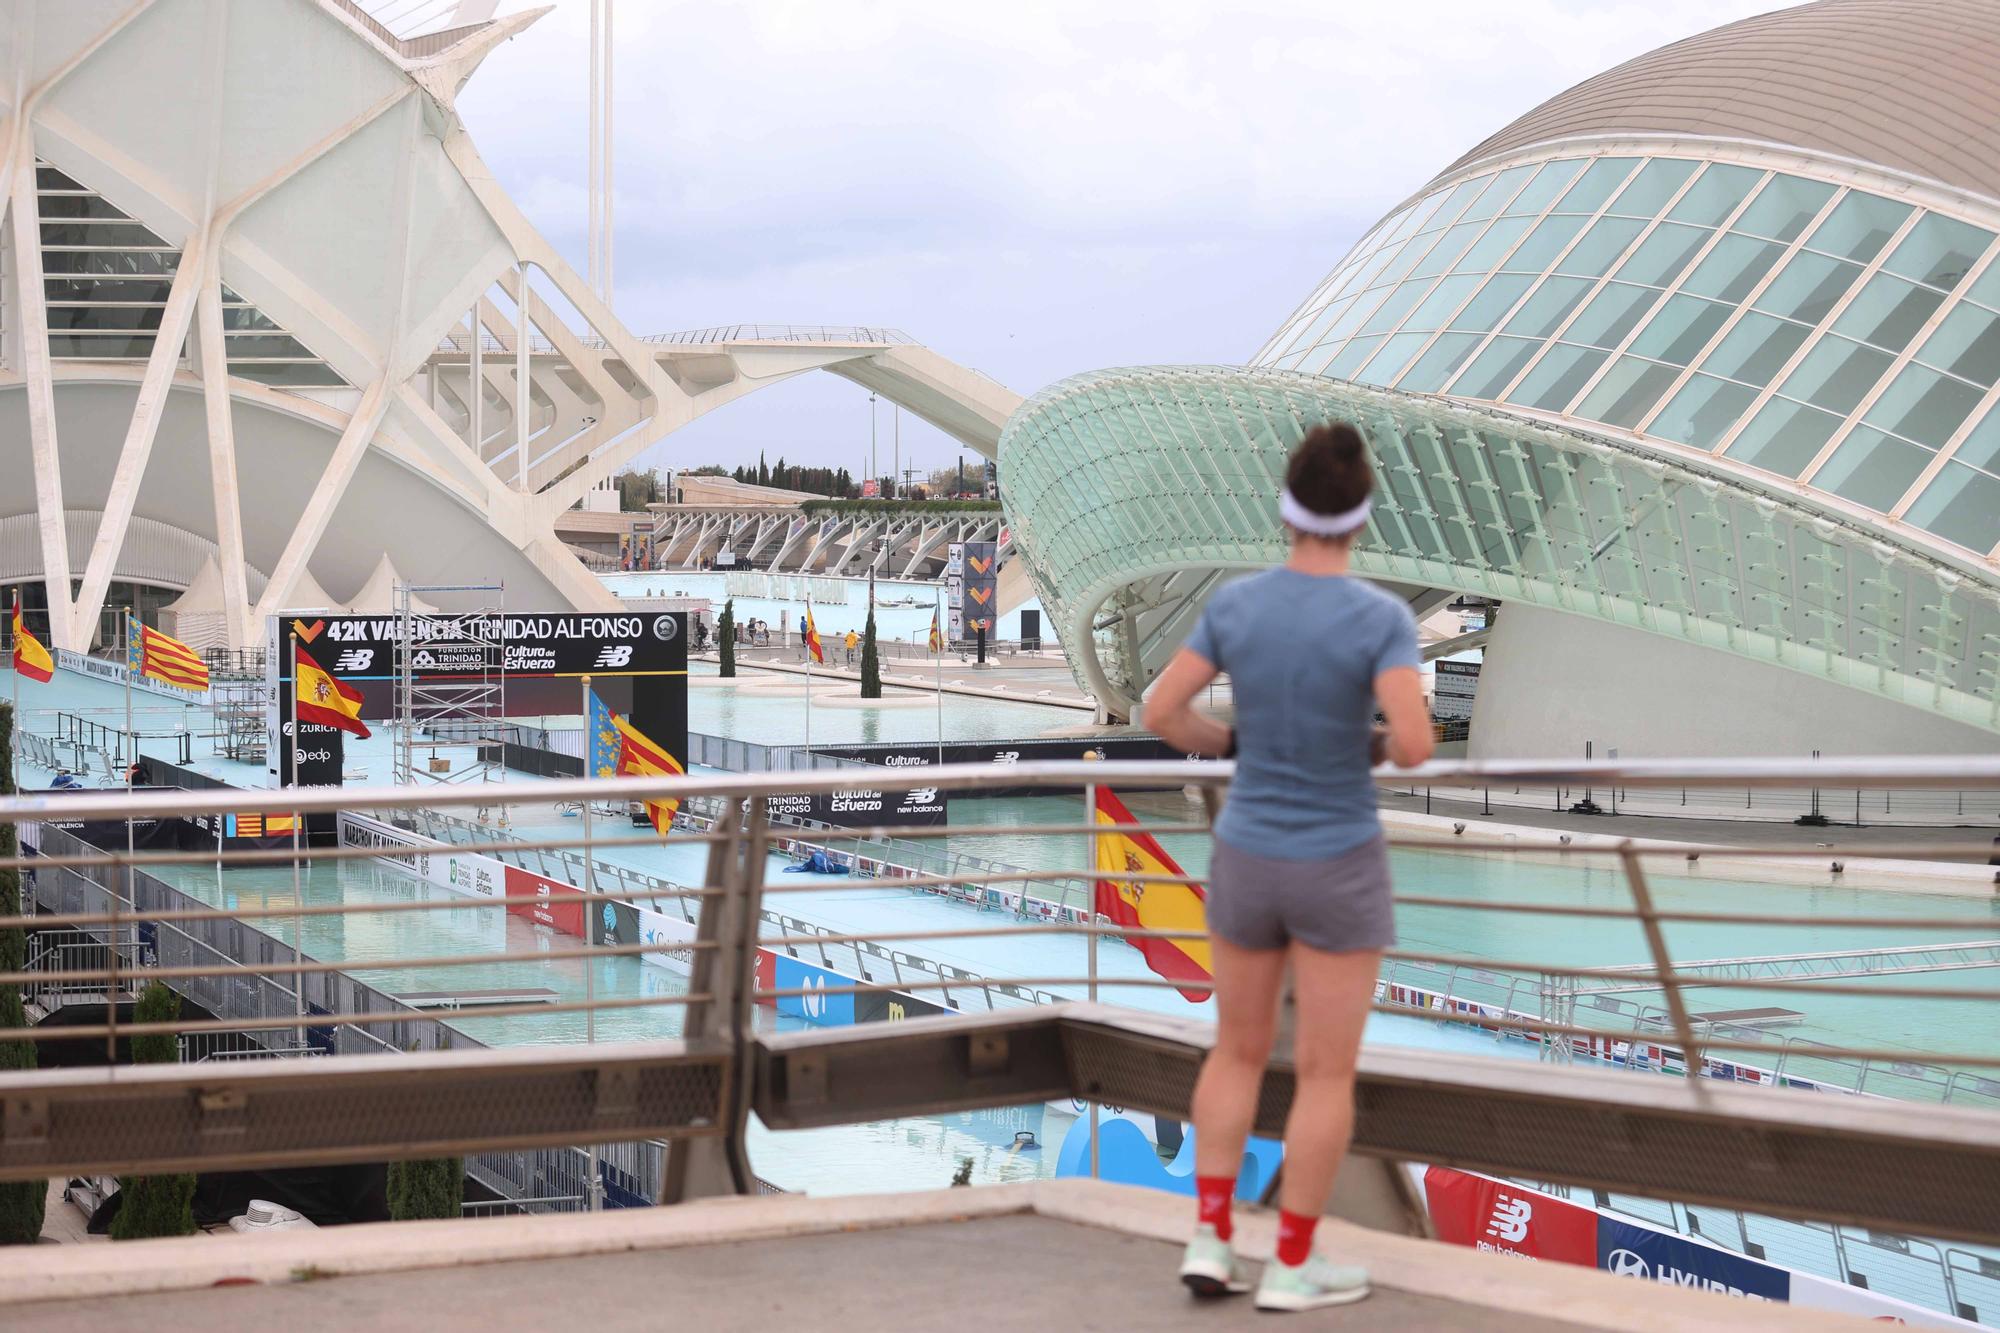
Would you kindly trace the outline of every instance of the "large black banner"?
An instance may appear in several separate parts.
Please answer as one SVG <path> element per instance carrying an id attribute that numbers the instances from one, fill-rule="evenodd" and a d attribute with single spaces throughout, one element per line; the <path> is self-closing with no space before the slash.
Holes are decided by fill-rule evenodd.
<path id="1" fill-rule="evenodd" d="M 906 790 L 859 789 L 826 793 L 773 795 L 766 800 L 770 815 L 807 819 L 843 827 L 907 826 L 938 825 L 947 822 L 946 794 L 928 786 Z"/>

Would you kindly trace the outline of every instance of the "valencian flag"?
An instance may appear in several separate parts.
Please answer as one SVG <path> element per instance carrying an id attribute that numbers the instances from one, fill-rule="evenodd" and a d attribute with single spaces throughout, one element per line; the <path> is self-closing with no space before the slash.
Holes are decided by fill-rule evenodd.
<path id="1" fill-rule="evenodd" d="M 1181 875 L 1185 872 L 1151 835 L 1140 832 L 1098 834 L 1095 911 L 1113 923 L 1129 929 L 1196 932 L 1201 939 L 1132 938 L 1127 941 L 1142 952 L 1151 971 L 1172 982 L 1212 982 L 1210 946 L 1206 936 L 1205 894 L 1200 884 L 1120 880 L 1117 875 Z M 1097 825 L 1131 825 L 1137 823 L 1127 807 L 1109 790 L 1098 786 L 1093 819 Z M 1182 989 L 1180 993 L 1192 1003 L 1210 999 L 1209 991 Z"/>
<path id="2" fill-rule="evenodd" d="M 192 648 L 176 638 L 145 626 L 134 616 L 128 615 L 128 670 L 135 674 L 188 690 L 204 691 L 209 688 L 209 670 Z"/>
<path id="3" fill-rule="evenodd" d="M 608 720 L 609 730 L 617 736 L 616 776 L 685 776 L 685 769 L 677 760 L 622 718 L 612 713 L 592 690 L 591 695 L 591 735 L 587 738 L 591 747 L 590 762 L 594 771 L 600 761 L 602 722 Z M 658 834 L 665 836 L 670 832 L 672 818 L 679 805 L 678 797 L 645 802 L 651 823 Z"/>
<path id="4" fill-rule="evenodd" d="M 14 599 L 11 622 L 13 645 L 12 661 L 15 672 L 31 680 L 43 683 L 51 682 L 54 663 L 46 647 L 25 628 L 18 590 Z"/>
<path id="5" fill-rule="evenodd" d="M 806 605 L 805 618 L 805 642 L 812 659 L 819 664 L 824 665 L 823 647 L 812 616 L 809 600 Z"/>
<path id="6" fill-rule="evenodd" d="M 363 698 L 361 692 L 335 678 L 317 663 L 302 646 L 295 645 L 294 682 L 296 716 L 298 721 L 333 728 L 366 740 L 372 733 L 360 717 Z"/>
<path id="7" fill-rule="evenodd" d="M 938 610 L 934 608 L 933 618 L 930 626 L 928 648 L 931 653 L 941 652 L 942 644 Z"/>

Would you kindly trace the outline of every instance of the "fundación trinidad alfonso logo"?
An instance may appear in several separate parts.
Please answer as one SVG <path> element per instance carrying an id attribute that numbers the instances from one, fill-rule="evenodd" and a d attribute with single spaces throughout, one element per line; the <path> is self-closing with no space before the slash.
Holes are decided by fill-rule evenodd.
<path id="1" fill-rule="evenodd" d="M 1532 1205 L 1525 1199 L 1503 1195 L 1498 1195 L 1493 1214 L 1485 1229 L 1486 1233 L 1507 1244 L 1517 1244 L 1526 1239 L 1532 1217 Z"/>

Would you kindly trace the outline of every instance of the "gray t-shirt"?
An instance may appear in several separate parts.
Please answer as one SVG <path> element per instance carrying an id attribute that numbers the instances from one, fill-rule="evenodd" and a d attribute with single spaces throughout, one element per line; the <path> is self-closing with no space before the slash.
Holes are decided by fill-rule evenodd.
<path id="1" fill-rule="evenodd" d="M 1208 603 L 1186 646 L 1231 676 L 1238 742 L 1237 772 L 1215 835 L 1242 851 L 1268 857 L 1299 860 L 1331 857 L 1363 844 L 1379 832 L 1376 792 L 1369 770 L 1370 735 L 1376 710 L 1372 684 L 1381 671 L 1420 664 L 1415 622 L 1406 604 L 1372 584 L 1354 577 L 1306 575 L 1281 566 L 1223 586 Z"/>

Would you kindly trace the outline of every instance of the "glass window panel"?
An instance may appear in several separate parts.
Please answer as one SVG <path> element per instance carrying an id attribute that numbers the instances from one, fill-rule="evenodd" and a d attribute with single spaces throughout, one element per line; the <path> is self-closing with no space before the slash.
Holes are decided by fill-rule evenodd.
<path id="1" fill-rule="evenodd" d="M 2000 310 L 2000 261 L 1990 262 L 1981 275 L 1967 292 L 1968 296 L 1981 302 L 1990 308 Z"/>
<path id="2" fill-rule="evenodd" d="M 1400 389 L 1429 393 L 1436 392 L 1466 360 L 1482 339 L 1480 333 L 1446 333 L 1439 336 L 1432 345 L 1403 376 L 1397 385 Z"/>
<path id="3" fill-rule="evenodd" d="M 1720 224 L 1746 197 L 1763 173 L 1756 169 L 1721 163 L 1711 163 L 1699 178 L 1680 199 L 1668 214 L 1669 219 L 1711 227 Z"/>
<path id="4" fill-rule="evenodd" d="M 1761 386 L 1767 384 L 1805 341 L 1810 332 L 1808 327 L 1747 311 L 1729 334 L 1703 364 L 1702 370 Z"/>
<path id="5" fill-rule="evenodd" d="M 98 301 L 145 304 L 164 304 L 169 287 L 167 282 L 147 279 L 113 280 L 85 278 L 47 278 L 45 282 L 45 296 L 48 301 Z"/>
<path id="6" fill-rule="evenodd" d="M 41 219 L 72 218 L 94 218 L 108 220 L 126 220 L 128 216 L 104 199 L 93 195 L 72 195 L 68 196 L 40 196 L 38 212 Z"/>
<path id="7" fill-rule="evenodd" d="M 1648 433 L 1703 449 L 1713 449 L 1756 397 L 1756 390 L 1704 375 L 1694 375 L 1673 397 L 1648 428 Z"/>
<path id="8" fill-rule="evenodd" d="M 230 335 L 225 344 L 228 356 L 231 360 L 238 358 L 271 359 L 317 359 L 311 351 L 293 338 L 283 335 Z"/>
<path id="9" fill-rule="evenodd" d="M 1388 244 L 1400 241 L 1415 233 L 1426 222 L 1442 200 L 1443 195 L 1435 194 L 1418 202 L 1405 212 L 1395 224 L 1386 231 L 1384 239 Z"/>
<path id="10" fill-rule="evenodd" d="M 1435 230 L 1456 222 L 1461 214 L 1486 187 L 1491 182 L 1492 176 L 1481 176 L 1461 183 L 1447 196 L 1435 214 L 1424 225 L 1424 231 Z"/>
<path id="11" fill-rule="evenodd" d="M 1413 312 L 1404 327 L 1410 330 L 1434 330 L 1442 326 L 1445 321 L 1481 282 L 1480 276 L 1475 274 L 1460 274 L 1443 278 Z"/>
<path id="12" fill-rule="evenodd" d="M 1615 347 L 1629 334 L 1661 294 L 1657 289 L 1614 282 L 1605 286 L 1577 316 L 1563 336 L 1566 341 L 1602 348 Z"/>
<path id="13" fill-rule="evenodd" d="M 1514 246 L 1531 224 L 1531 219 L 1523 217 L 1503 217 L 1493 223 L 1453 266 L 1455 272 L 1485 273 L 1493 269 L 1501 258 Z"/>
<path id="14" fill-rule="evenodd" d="M 1906 365 L 1864 418 L 1871 424 L 1934 449 L 1942 446 L 1976 407 L 1982 395 L 1980 389 L 1919 364 Z"/>
<path id="15" fill-rule="evenodd" d="M 1518 337 L 1498 337 L 1493 340 L 1451 386 L 1450 392 L 1459 396 L 1475 398 L 1493 398 L 1510 382 L 1541 344 L 1538 340 Z"/>
<path id="16" fill-rule="evenodd" d="M 1955 289 L 1994 239 L 1993 233 L 1960 221 L 1934 213 L 1929 213 L 1920 219 L 1883 265 L 1888 271 L 1947 290 Z"/>
<path id="17" fill-rule="evenodd" d="M 1933 453 L 1864 425 L 1855 427 L 1813 478 L 1811 485 L 1876 510 L 1892 509 L 1930 461 Z"/>
<path id="18" fill-rule="evenodd" d="M 1536 280 L 1531 274 L 1502 273 L 1489 278 L 1478 293 L 1450 323 L 1453 329 L 1491 330 L 1500 317 L 1505 314 Z"/>
<path id="19" fill-rule="evenodd" d="M 1801 251 L 1795 255 L 1755 302 L 1757 309 L 1815 324 L 1827 315 L 1863 271 L 1860 265 L 1840 261 L 1808 251 Z"/>
<path id="20" fill-rule="evenodd" d="M 152 335 L 102 334 L 84 334 L 62 335 L 51 333 L 48 339 L 49 355 L 55 358 L 116 359 L 142 358 L 150 356 L 155 340 Z"/>
<path id="21" fill-rule="evenodd" d="M 1780 392 L 1845 416 L 1858 404 L 1892 363 L 1893 358 L 1875 349 L 1831 334 L 1823 335 L 1781 385 Z"/>
<path id="22" fill-rule="evenodd" d="M 1954 454 L 1954 458 L 1989 471 L 2000 472 L 2000 411 L 1990 410 L 1960 443 Z"/>
<path id="23" fill-rule="evenodd" d="M 1987 552 L 2000 542 L 2000 481 L 1950 461 L 1915 500 L 1907 514 L 1909 520 L 1927 531 L 1975 551 Z"/>
<path id="24" fill-rule="evenodd" d="M 1543 164 L 1533 180 L 1506 206 L 1504 212 L 1506 216 L 1539 214 L 1569 185 L 1584 168 L 1585 159 L 1571 158 Z"/>
<path id="25" fill-rule="evenodd" d="M 1536 169 L 1532 164 L 1510 168 L 1498 174 L 1487 189 L 1462 214 L 1461 221 L 1466 221 L 1490 218 L 1512 199 L 1523 183 Z"/>
<path id="26" fill-rule="evenodd" d="M 1615 214 L 1650 219 L 1658 215 L 1693 173 L 1698 163 L 1684 159 L 1661 158 L 1651 160 L 1618 195 L 1609 211 Z"/>
<path id="27" fill-rule="evenodd" d="M 1417 265 L 1422 262 L 1443 236 L 1443 232 L 1425 232 L 1406 242 L 1396 256 L 1370 280 L 1370 287 L 1392 285 L 1404 280 Z"/>
<path id="28" fill-rule="evenodd" d="M 1567 406 L 1609 354 L 1599 350 L 1558 343 L 1550 349 L 1509 396 L 1510 402 L 1558 412 Z"/>
<path id="29" fill-rule="evenodd" d="M 47 310 L 48 327 L 51 332 L 100 330 L 109 331 L 157 331 L 162 321 L 164 307 L 146 306 L 89 304 L 85 305 L 48 305 Z"/>
<path id="30" fill-rule="evenodd" d="M 1629 429 L 1636 426 L 1678 376 L 1677 368 L 1625 355 L 1617 360 L 1575 413 L 1583 418 Z"/>
<path id="31" fill-rule="evenodd" d="M 58 247 L 169 248 L 168 243 L 137 222 L 122 220 L 60 220 L 41 222 L 40 229 L 43 246 Z"/>
<path id="32" fill-rule="evenodd" d="M 84 187 L 57 169 L 46 165 L 38 164 L 36 170 L 37 188 L 41 190 L 61 190 L 82 191 Z"/>
<path id="33" fill-rule="evenodd" d="M 1773 397 L 1744 427 L 1727 450 L 1728 457 L 1790 478 L 1802 472 L 1846 419 L 1781 397 Z"/>
<path id="34" fill-rule="evenodd" d="M 1645 224 L 1635 219 L 1607 216 L 1597 220 L 1557 265 L 1557 271 L 1566 274 L 1602 276 L 1642 231 Z"/>
<path id="35" fill-rule="evenodd" d="M 1505 325 L 1506 332 L 1544 338 L 1554 331 L 1590 290 L 1593 285 L 1588 279 L 1553 277 L 1546 280 Z"/>
<path id="36" fill-rule="evenodd" d="M 1913 211 L 1911 206 L 1860 191 L 1850 191 L 1807 240 L 1810 248 L 1865 263 L 1873 258 Z"/>
<path id="37" fill-rule="evenodd" d="M 1945 298 L 1930 289 L 1891 275 L 1878 273 L 1855 297 L 1833 326 L 1834 330 L 1893 352 L 1900 352 Z"/>
<path id="38" fill-rule="evenodd" d="M 1510 271 L 1542 272 L 1551 267 L 1558 254 L 1568 246 L 1584 225 L 1586 219 L 1573 215 L 1547 217 L 1540 222 L 1506 262 L 1505 268 Z"/>
<path id="39" fill-rule="evenodd" d="M 112 278 L 122 278 L 173 275 L 181 258 L 176 251 L 123 251 L 119 252 L 43 251 L 43 266 L 46 274 L 54 276 L 101 275 Z"/>
<path id="40" fill-rule="evenodd" d="M 1359 327 L 1361 323 L 1378 305 L 1381 293 L 1365 294 L 1357 298 L 1339 315 L 1323 337 L 1322 342 L 1337 342 L 1353 334 Z"/>
<path id="41" fill-rule="evenodd" d="M 1328 304 L 1309 325 L 1299 331 L 1298 335 L 1288 341 L 1282 350 L 1289 351 L 1308 349 L 1325 337 L 1334 323 L 1348 308 L 1351 300 L 1338 300 Z"/>
<path id="42" fill-rule="evenodd" d="M 1781 174 L 1769 180 L 1733 226 L 1732 230 L 1781 242 L 1793 241 L 1825 205 L 1836 187 L 1825 182 Z"/>
<path id="43" fill-rule="evenodd" d="M 1397 326 L 1403 318 L 1428 291 L 1432 284 L 1430 279 L 1415 279 L 1402 283 L 1384 299 L 1362 328 L 1363 333 L 1387 332 Z"/>
<path id="44" fill-rule="evenodd" d="M 1345 345 L 1328 363 L 1322 373 L 1334 378 L 1346 379 L 1373 354 L 1383 340 L 1381 336 L 1357 337 Z"/>
<path id="45" fill-rule="evenodd" d="M 1645 239 L 1634 253 L 1619 269 L 1616 276 L 1622 280 L 1660 286 L 1671 284 L 1713 233 L 1708 229 L 1677 223 L 1661 223 Z"/>
<path id="46" fill-rule="evenodd" d="M 1960 302 L 1926 341 L 1917 354 L 1921 361 L 1990 387 L 2000 375 L 2000 317 L 1978 306 Z"/>
<path id="47" fill-rule="evenodd" d="M 1700 295 L 1740 303 L 1764 276 L 1784 251 L 1778 243 L 1738 235 L 1732 232 L 1723 236 L 1682 284 L 1684 290 Z"/>
<path id="48" fill-rule="evenodd" d="M 1631 158 L 1605 158 L 1595 161 L 1556 206 L 1556 211 L 1566 213 L 1595 213 L 1630 173 L 1637 159 Z"/>
<path id="49" fill-rule="evenodd" d="M 1391 383 L 1415 354 L 1429 339 L 1429 333 L 1400 333 L 1387 339 L 1376 356 L 1351 377 L 1357 382 L 1382 385 Z"/>
<path id="50" fill-rule="evenodd" d="M 1483 221 L 1459 223 L 1447 230 L 1428 254 L 1412 270 L 1412 277 L 1434 277 L 1446 271 L 1465 251 L 1485 228 L 1487 224 Z"/>
<path id="51" fill-rule="evenodd" d="M 230 375 L 279 387 L 344 387 L 345 382 L 338 373 L 322 363 L 253 363 L 230 363 Z"/>
<path id="52" fill-rule="evenodd" d="M 1664 304 L 1634 340 L 1631 350 L 1640 355 L 1682 366 L 1689 364 L 1727 319 L 1734 308 L 1726 304 L 1686 295 L 1676 295 Z"/>

